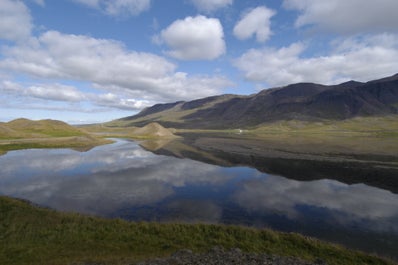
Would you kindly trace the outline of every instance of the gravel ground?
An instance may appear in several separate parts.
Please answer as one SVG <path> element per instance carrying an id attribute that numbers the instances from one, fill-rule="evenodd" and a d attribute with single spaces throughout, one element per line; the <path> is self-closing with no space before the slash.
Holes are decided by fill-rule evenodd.
<path id="1" fill-rule="evenodd" d="M 296 258 L 282 257 L 275 256 L 264 254 L 252 254 L 244 253 L 239 249 L 234 249 L 227 251 L 219 247 L 215 247 L 209 252 L 202 254 L 196 254 L 189 250 L 182 250 L 177 252 L 170 257 L 162 259 L 154 259 L 139 263 L 136 265 L 209 265 L 237 265 L 239 264 L 256 265 L 328 265 L 324 261 L 320 260 L 313 262 L 304 261 Z"/>

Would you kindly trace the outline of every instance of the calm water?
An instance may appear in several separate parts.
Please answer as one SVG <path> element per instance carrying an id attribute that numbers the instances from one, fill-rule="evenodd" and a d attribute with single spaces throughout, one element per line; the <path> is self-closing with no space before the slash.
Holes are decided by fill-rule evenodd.
<path id="1" fill-rule="evenodd" d="M 63 211 L 72 211 L 107 217 L 119 217 L 131 220 L 141 220 L 166 222 L 173 221 L 193 223 L 198 222 L 236 224 L 298 232 L 330 241 L 341 243 L 347 246 L 398 258 L 398 195 L 391 192 L 362 184 L 348 185 L 332 180 L 303 181 L 291 180 L 282 176 L 265 174 L 251 168 L 241 167 L 221 167 L 187 159 L 156 155 L 141 148 L 137 143 L 118 139 L 116 143 L 95 148 L 87 152 L 81 152 L 65 149 L 28 150 L 14 151 L 0 157 L 0 194 L 29 200 L 37 204 Z"/>

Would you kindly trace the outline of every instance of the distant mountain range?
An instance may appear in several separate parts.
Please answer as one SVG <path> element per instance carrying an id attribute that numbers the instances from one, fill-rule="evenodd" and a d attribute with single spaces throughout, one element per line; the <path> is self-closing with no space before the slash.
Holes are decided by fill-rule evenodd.
<path id="1" fill-rule="evenodd" d="M 275 88 L 263 90 L 256 94 L 246 96 L 236 95 L 223 95 L 204 98 L 186 102 L 182 101 L 164 104 L 157 104 L 142 111 L 136 115 L 123 118 L 110 123 L 125 126 L 142 126 L 152 122 L 157 122 L 166 127 L 183 128 L 221 129 L 228 128 L 243 128 L 284 120 L 320 121 L 325 120 L 342 120 L 362 116 L 380 116 L 398 114 L 398 74 L 393 76 L 364 83 L 355 81 L 351 81 L 332 86 L 310 83 L 301 83 Z"/>

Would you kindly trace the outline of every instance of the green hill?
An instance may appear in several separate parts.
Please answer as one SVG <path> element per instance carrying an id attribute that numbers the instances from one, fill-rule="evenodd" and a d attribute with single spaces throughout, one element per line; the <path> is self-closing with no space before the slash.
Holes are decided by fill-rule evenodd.
<path id="1" fill-rule="evenodd" d="M 0 123 L 0 139 L 3 138 L 9 139 L 10 138 L 18 138 L 20 137 L 20 133 L 10 128 L 10 127 L 3 123 Z"/>
<path id="2" fill-rule="evenodd" d="M 71 126 L 64 122 L 55 120 L 44 120 L 34 121 L 21 118 L 5 123 L 0 123 L 0 154 L 4 154 L 6 151 L 33 148 L 63 148 L 88 149 L 101 144 L 109 143 L 111 141 L 94 136 L 82 129 Z"/>
<path id="3" fill-rule="evenodd" d="M 35 121 L 27 119 L 21 118 L 5 123 L 3 123 L 4 131 L 0 131 L 0 137 L 4 138 L 8 136 L 11 137 L 15 136 L 15 138 L 28 137 L 58 137 L 77 136 L 81 136 L 86 134 L 81 130 L 61 121 L 55 120 L 41 120 Z"/>

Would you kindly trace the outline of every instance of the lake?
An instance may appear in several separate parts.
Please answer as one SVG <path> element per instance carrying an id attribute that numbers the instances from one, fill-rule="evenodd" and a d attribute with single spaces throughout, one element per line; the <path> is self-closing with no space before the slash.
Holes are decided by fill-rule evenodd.
<path id="1" fill-rule="evenodd" d="M 97 147 L 86 152 L 81 152 L 68 149 L 35 149 L 12 151 L 0 157 L 0 194 L 28 200 L 36 204 L 61 211 L 76 212 L 110 218 L 120 218 L 137 221 L 231 224 L 268 228 L 283 231 L 300 233 L 372 253 L 376 253 L 398 259 L 398 195 L 392 191 L 360 183 L 350 185 L 329 178 L 302 181 L 290 178 L 280 174 L 268 174 L 251 167 L 239 166 L 232 164 L 220 166 L 199 161 L 204 159 L 189 159 L 181 152 L 179 158 L 165 152 L 161 155 L 143 149 L 137 142 L 119 139 L 115 143 Z"/>

